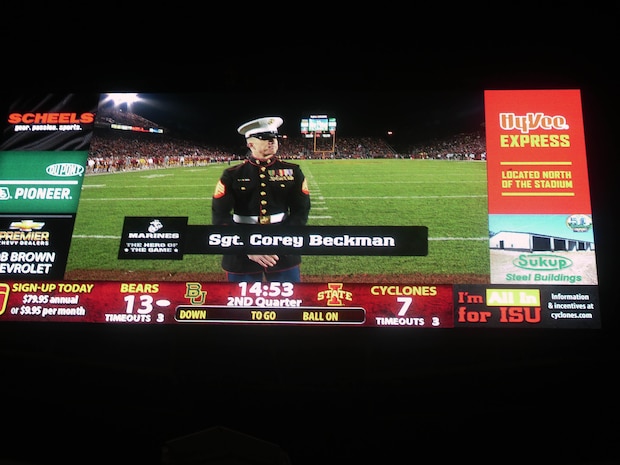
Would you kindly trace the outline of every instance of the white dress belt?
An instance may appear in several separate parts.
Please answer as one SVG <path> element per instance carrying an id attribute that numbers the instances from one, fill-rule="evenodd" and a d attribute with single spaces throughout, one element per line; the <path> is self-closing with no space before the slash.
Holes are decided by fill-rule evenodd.
<path id="1" fill-rule="evenodd" d="M 259 216 L 245 216 L 233 214 L 233 220 L 235 223 L 248 224 L 259 224 Z M 260 218 L 269 218 L 269 223 L 277 223 L 282 222 L 285 218 L 285 213 L 277 213 L 279 214 L 267 215 Z"/>

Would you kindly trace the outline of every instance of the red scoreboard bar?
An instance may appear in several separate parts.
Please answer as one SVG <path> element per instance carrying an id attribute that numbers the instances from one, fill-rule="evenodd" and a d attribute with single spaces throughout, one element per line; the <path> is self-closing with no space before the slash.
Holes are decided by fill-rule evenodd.
<path id="1" fill-rule="evenodd" d="M 305 283 L 212 283 L 190 282 L 25 282 L 0 282 L 0 321 L 34 321 L 159 324 L 221 324 L 226 323 L 367 326 L 402 326 L 425 328 L 453 327 L 452 286 L 361 284 L 327 283 L 323 284 Z"/>

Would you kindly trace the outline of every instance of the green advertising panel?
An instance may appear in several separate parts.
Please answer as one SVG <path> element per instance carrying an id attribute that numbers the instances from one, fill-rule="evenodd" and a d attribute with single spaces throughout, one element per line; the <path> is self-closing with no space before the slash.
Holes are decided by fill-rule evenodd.
<path id="1" fill-rule="evenodd" d="M 0 153 L 0 213 L 76 213 L 82 185 L 88 151 L 7 151 Z"/>

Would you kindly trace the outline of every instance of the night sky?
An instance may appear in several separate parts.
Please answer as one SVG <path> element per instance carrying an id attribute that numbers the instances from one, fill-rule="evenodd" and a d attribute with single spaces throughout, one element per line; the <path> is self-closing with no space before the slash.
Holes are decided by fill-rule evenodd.
<path id="1" fill-rule="evenodd" d="M 137 93 L 141 100 L 131 105 L 131 111 L 170 130 L 175 134 L 201 138 L 212 143 L 227 145 L 243 144 L 243 140 L 236 130 L 244 122 L 264 116 L 280 116 L 285 120 L 278 132 L 295 137 L 300 136 L 300 119 L 315 115 L 326 115 L 337 119 L 336 137 L 359 137 L 364 136 L 387 137 L 388 131 L 392 131 L 391 138 L 398 142 L 414 142 L 457 133 L 479 130 L 484 121 L 484 98 L 482 90 L 454 92 L 449 89 L 441 91 L 359 91 L 337 92 L 304 91 L 220 92 L 209 91 L 207 86 L 204 92 L 166 93 Z"/>

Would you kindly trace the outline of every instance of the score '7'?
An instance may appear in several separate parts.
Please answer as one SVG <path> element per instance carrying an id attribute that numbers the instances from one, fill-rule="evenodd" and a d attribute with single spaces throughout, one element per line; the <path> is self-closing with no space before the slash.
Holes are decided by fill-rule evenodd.
<path id="1" fill-rule="evenodd" d="M 397 297 L 397 301 L 402 303 L 403 304 L 398 312 L 398 316 L 404 316 L 411 305 L 412 301 L 413 301 L 412 297 Z"/>

